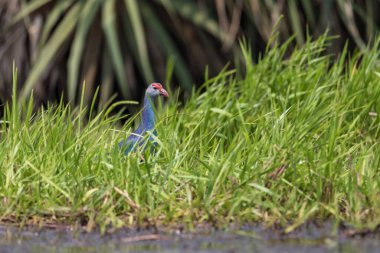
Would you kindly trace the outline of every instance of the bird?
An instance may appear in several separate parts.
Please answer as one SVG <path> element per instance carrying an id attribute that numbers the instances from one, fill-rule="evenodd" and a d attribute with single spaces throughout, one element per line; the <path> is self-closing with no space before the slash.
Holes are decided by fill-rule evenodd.
<path id="1" fill-rule="evenodd" d="M 144 135 L 145 137 L 146 132 L 150 131 L 154 136 L 157 136 L 157 132 L 155 129 L 155 121 L 156 123 L 155 115 L 153 107 L 154 105 L 153 103 L 156 97 L 162 96 L 163 97 L 169 97 L 168 93 L 163 87 L 161 83 L 151 83 L 146 90 L 143 103 L 142 116 L 141 121 L 138 126 L 136 130 L 132 132 L 130 136 L 125 140 L 119 142 L 119 149 L 123 151 L 125 155 L 136 151 L 137 149 L 145 144 Z M 149 135 L 148 141 L 152 142 L 153 145 L 155 145 L 154 139 Z"/>

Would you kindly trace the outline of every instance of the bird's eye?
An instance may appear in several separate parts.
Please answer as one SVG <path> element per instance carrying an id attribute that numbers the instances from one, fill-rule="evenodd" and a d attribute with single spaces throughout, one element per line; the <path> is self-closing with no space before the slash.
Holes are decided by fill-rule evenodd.
<path id="1" fill-rule="evenodd" d="M 154 91 L 155 90 L 159 89 L 157 87 L 153 87 Z"/>

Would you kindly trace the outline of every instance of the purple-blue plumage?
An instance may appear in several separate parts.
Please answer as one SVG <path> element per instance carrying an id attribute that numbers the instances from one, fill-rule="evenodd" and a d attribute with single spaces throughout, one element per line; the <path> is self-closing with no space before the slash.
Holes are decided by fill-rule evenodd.
<path id="1" fill-rule="evenodd" d="M 151 83 L 147 89 L 145 94 L 142 113 L 142 119 L 137 129 L 124 141 L 119 142 L 119 148 L 122 149 L 125 154 L 136 151 L 137 148 L 145 144 L 144 141 L 144 137 L 147 131 L 149 131 L 156 136 L 157 134 L 155 128 L 154 130 L 155 124 L 155 116 L 153 106 L 153 101 L 157 96 L 161 96 L 168 97 L 167 91 L 163 88 L 161 84 L 157 83 Z M 151 135 L 148 139 L 154 143 Z"/>

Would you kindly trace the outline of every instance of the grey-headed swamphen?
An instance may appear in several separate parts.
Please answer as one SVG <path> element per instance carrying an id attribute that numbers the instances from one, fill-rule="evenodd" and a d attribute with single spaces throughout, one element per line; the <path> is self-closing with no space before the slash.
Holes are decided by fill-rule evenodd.
<path id="1" fill-rule="evenodd" d="M 142 112 L 142 119 L 138 127 L 127 139 L 120 142 L 119 145 L 119 149 L 122 149 L 126 155 L 132 152 L 136 151 L 137 148 L 145 144 L 144 137 L 147 131 L 149 131 L 157 137 L 157 133 L 155 129 L 155 114 L 153 108 L 153 102 L 155 98 L 159 96 L 168 97 L 168 93 L 167 92 L 160 83 L 151 83 L 147 89 L 145 94 Z M 149 136 L 148 140 L 154 142 L 153 137 Z"/>

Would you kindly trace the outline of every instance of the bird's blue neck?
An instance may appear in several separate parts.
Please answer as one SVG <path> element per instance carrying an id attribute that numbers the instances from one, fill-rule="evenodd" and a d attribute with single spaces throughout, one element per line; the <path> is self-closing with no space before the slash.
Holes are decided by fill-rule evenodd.
<path id="1" fill-rule="evenodd" d="M 153 98 L 147 95 L 145 95 L 144 100 L 144 105 L 143 109 L 142 114 L 141 130 L 146 131 L 150 131 L 154 130 L 155 122 L 155 116 L 153 106 Z"/>

